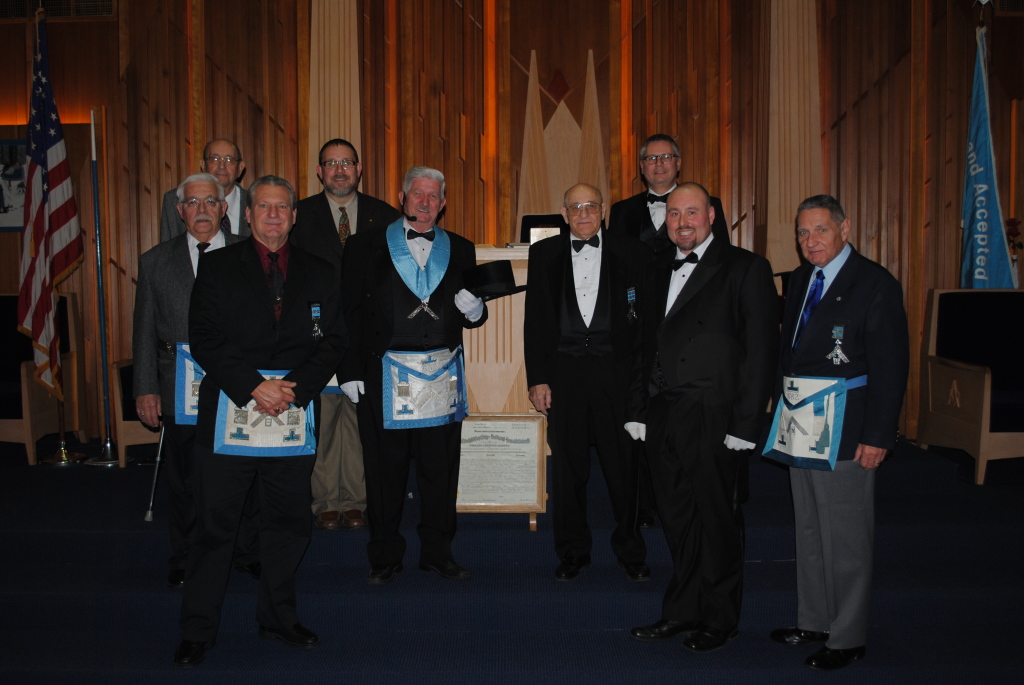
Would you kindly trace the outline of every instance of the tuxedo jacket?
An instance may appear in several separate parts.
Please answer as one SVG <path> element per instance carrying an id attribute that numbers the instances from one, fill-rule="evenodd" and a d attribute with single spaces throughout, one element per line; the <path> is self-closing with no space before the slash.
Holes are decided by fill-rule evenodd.
<path id="1" fill-rule="evenodd" d="M 647 202 L 647 192 L 646 191 L 612 204 L 607 225 L 608 231 L 624 233 L 638 239 L 646 228 L 654 228 Z M 711 205 L 715 211 L 715 218 L 711 228 L 716 241 L 726 244 L 730 243 L 730 231 L 720 199 L 716 197 L 710 197 Z M 664 230 L 659 230 L 651 246 L 657 252 L 669 250 L 673 247 Z"/>
<path id="2" fill-rule="evenodd" d="M 133 326 L 134 395 L 160 394 L 164 417 L 174 416 L 176 356 L 165 350 L 157 350 L 160 342 L 172 344 L 188 341 L 188 315 L 191 294 L 195 280 L 186 233 L 182 233 L 173 239 L 156 245 L 141 256 L 139 263 Z M 225 234 L 225 247 L 244 239 L 232 234 Z"/>
<path id="3" fill-rule="evenodd" d="M 296 223 L 290 235 L 291 242 L 309 252 L 329 260 L 339 269 L 342 261 L 343 250 L 331 206 L 324 191 L 304 199 L 298 203 Z M 378 229 L 382 231 L 401 216 L 400 212 L 390 205 L 376 198 L 357 192 L 358 204 L 357 221 L 353 235 L 359 234 Z"/>
<path id="4" fill-rule="evenodd" d="M 353 234 L 346 243 L 342 266 L 342 289 L 345 294 L 344 312 L 351 338 L 351 353 L 344 356 L 338 381 L 367 380 L 367 374 L 380 375 L 380 359 L 388 350 L 394 334 L 395 316 L 406 316 L 407 312 L 394 312 L 394 287 L 396 270 L 392 261 L 386 238 L 386 229 Z M 434 311 L 443 311 L 445 330 L 445 344 L 451 351 L 463 342 L 463 329 L 481 327 L 489 317 L 486 305 L 480 319 L 471 323 L 454 304 L 454 295 L 464 288 L 463 271 L 476 265 L 475 247 L 470 241 L 447 230 L 451 248 L 449 265 L 436 291 L 430 296 L 429 305 Z"/>
<path id="5" fill-rule="evenodd" d="M 160 239 L 162 243 L 186 232 L 186 228 L 183 220 L 177 210 L 178 199 L 177 194 L 177 187 L 165 192 L 163 199 L 160 232 Z M 236 190 L 240 193 L 239 228 L 237 236 L 245 238 L 251 235 L 251 230 L 245 215 L 245 210 L 248 203 L 248 192 L 236 183 Z"/>
<path id="6" fill-rule="evenodd" d="M 295 406 L 306 407 L 320 393 L 335 371 L 347 344 L 345 327 L 340 305 L 340 290 L 336 271 L 329 263 L 293 245 L 290 249 L 280 321 L 275 318 L 271 292 L 254 241 L 250 238 L 203 256 L 192 292 L 189 316 L 189 337 L 192 355 L 207 373 L 200 386 L 196 444 L 212 448 L 218 397 L 221 390 L 237 405 L 244 406 L 252 399 L 252 392 L 264 379 L 258 370 L 290 370 L 285 379 L 294 381 Z M 320 303 L 322 337 L 314 337 L 312 303 Z"/>
<path id="7" fill-rule="evenodd" d="M 764 258 L 715 238 L 707 248 L 666 315 L 665 308 L 675 252 L 665 251 L 656 255 L 651 267 L 648 288 L 651 292 L 644 317 L 644 362 L 642 380 L 634 387 L 635 409 L 641 415 L 649 394 L 648 388 L 655 359 L 659 359 L 666 397 L 694 396 L 702 407 L 725 417 L 729 435 L 754 443 L 759 439 L 777 362 L 777 295 L 769 262 Z"/>
<path id="8" fill-rule="evenodd" d="M 524 329 L 524 353 L 528 387 L 541 384 L 550 384 L 555 372 L 557 353 L 562 334 L 562 312 L 566 302 L 566 279 L 573 279 L 571 260 L 571 234 L 567 232 L 537 242 L 530 247 L 529 254 Z M 631 379 L 630 369 L 639 358 L 640 324 L 639 315 L 642 302 L 644 273 L 651 259 L 651 250 L 637 240 L 602 230 L 601 261 L 601 279 L 608 277 L 607 292 L 610 297 L 611 342 L 614 358 L 622 361 L 621 374 L 616 380 L 623 394 L 627 393 Z M 629 288 L 634 289 L 634 320 L 629 317 L 630 304 L 627 298 Z"/>
<path id="9" fill-rule="evenodd" d="M 781 339 L 781 360 L 773 399 L 777 402 L 781 394 L 783 375 L 795 375 L 854 378 L 867 373 L 867 386 L 848 391 L 842 436 L 838 459 L 853 459 L 858 444 L 890 449 L 895 446 L 899 417 L 908 376 L 909 360 L 908 324 L 903 304 L 902 286 L 885 268 L 859 254 L 851 247 L 852 252 L 825 292 L 802 333 L 799 348 L 793 352 L 792 342 L 814 266 L 806 263 L 793 272 L 785 305 Z M 833 328 L 842 326 L 842 349 L 849 362 L 836 365 L 827 356 L 836 346 Z"/>

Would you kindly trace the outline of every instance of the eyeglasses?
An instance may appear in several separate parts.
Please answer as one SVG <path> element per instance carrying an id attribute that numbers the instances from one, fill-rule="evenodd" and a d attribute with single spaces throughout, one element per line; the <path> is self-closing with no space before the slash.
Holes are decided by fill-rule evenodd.
<path id="1" fill-rule="evenodd" d="M 201 203 L 205 209 L 212 209 L 218 206 L 223 201 L 218 198 L 211 196 L 204 198 L 199 198 L 193 197 L 187 198 L 181 203 L 187 208 L 194 211 Z"/>
<path id="2" fill-rule="evenodd" d="M 647 165 L 656 165 L 659 161 L 664 164 L 668 164 L 672 158 L 679 158 L 679 155 L 672 153 L 666 153 L 659 155 L 649 155 L 641 157 L 642 162 Z"/>
<path id="3" fill-rule="evenodd" d="M 339 166 L 345 168 L 354 166 L 358 163 L 354 160 L 350 159 L 344 159 L 340 160 L 326 160 L 322 162 L 322 166 L 329 168 L 333 168 Z"/>
<path id="4" fill-rule="evenodd" d="M 586 213 L 586 214 L 597 213 L 600 208 L 600 204 L 592 202 L 585 203 L 580 203 L 567 205 L 567 209 L 570 214 L 575 216 Z"/>
<path id="5" fill-rule="evenodd" d="M 225 156 L 213 155 L 204 158 L 205 161 L 214 165 L 224 162 L 224 164 L 229 165 L 237 163 L 241 161 L 240 159 L 232 156 Z"/>

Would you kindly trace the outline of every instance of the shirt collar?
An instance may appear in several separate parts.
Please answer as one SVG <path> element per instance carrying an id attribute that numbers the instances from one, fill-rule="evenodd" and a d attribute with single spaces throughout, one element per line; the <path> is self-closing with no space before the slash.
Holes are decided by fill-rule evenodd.
<path id="1" fill-rule="evenodd" d="M 714 239 L 714 235 L 712 232 L 703 243 L 695 248 L 692 252 L 697 254 L 698 260 L 702 259 L 708 247 Z M 686 257 L 677 246 L 676 255 L 679 258 Z"/>
<path id="2" fill-rule="evenodd" d="M 838 255 L 830 262 L 820 269 L 816 267 L 812 275 L 813 280 L 814 274 L 819 270 L 823 272 L 825 281 L 824 286 L 827 287 L 833 280 L 847 260 L 852 251 L 851 245 L 847 243 Z"/>
<path id="3" fill-rule="evenodd" d="M 209 246 L 206 251 L 211 251 L 225 246 L 226 240 L 223 231 L 218 231 L 209 241 Z M 186 236 L 189 249 L 191 251 L 197 250 L 197 246 L 199 242 L 191 233 L 186 232 Z"/>
<path id="4" fill-rule="evenodd" d="M 332 195 L 325 190 L 324 194 L 332 209 L 333 214 L 337 217 L 340 212 L 340 208 L 344 207 L 350 214 L 353 208 L 353 203 L 356 202 L 357 192 L 352 193 L 346 202 L 342 203 L 338 202 L 333 195 Z"/>

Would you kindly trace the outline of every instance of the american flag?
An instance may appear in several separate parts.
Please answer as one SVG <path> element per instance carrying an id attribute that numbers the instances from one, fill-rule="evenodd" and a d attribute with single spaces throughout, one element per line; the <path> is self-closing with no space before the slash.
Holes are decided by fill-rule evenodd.
<path id="1" fill-rule="evenodd" d="M 37 49 L 34 60 L 30 113 L 28 124 L 26 189 L 20 288 L 18 309 L 19 329 L 33 340 L 36 380 L 63 401 L 63 386 L 60 366 L 59 335 L 55 322 L 56 302 L 54 287 L 69 275 L 83 260 L 84 251 L 62 129 L 49 79 L 45 22 L 41 16 L 37 24 Z"/>

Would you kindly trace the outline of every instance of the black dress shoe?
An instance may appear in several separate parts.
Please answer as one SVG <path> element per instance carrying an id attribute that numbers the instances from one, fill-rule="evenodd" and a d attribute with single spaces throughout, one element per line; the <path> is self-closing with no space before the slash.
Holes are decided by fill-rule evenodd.
<path id="1" fill-rule="evenodd" d="M 634 582 L 642 582 L 650 580 L 651 575 L 649 566 L 642 562 L 636 563 L 627 563 L 620 560 L 617 563 L 619 568 L 623 569 L 627 577 Z"/>
<path id="2" fill-rule="evenodd" d="M 168 587 L 176 589 L 183 587 L 185 580 L 185 569 L 172 569 L 169 573 L 167 581 Z"/>
<path id="3" fill-rule="evenodd" d="M 282 640 L 287 646 L 298 648 L 311 648 L 317 646 L 320 641 L 318 636 L 313 632 L 296 622 L 291 628 L 285 629 L 278 629 L 268 628 L 261 625 L 259 628 L 259 636 L 264 639 L 277 639 Z"/>
<path id="4" fill-rule="evenodd" d="M 807 644 L 825 642 L 829 636 L 829 632 L 821 632 L 804 630 L 796 627 L 773 630 L 770 635 L 772 640 L 781 644 L 796 646 Z"/>
<path id="5" fill-rule="evenodd" d="M 419 565 L 420 569 L 437 573 L 446 579 L 455 580 L 462 580 L 470 578 L 470 571 L 457 563 L 453 560 L 448 560 L 441 563 L 431 563 L 421 562 Z"/>
<path id="6" fill-rule="evenodd" d="M 177 667 L 184 668 L 190 668 L 202 662 L 204 658 L 206 650 L 214 646 L 214 641 L 198 641 L 182 640 L 175 651 L 174 658 L 174 663 Z"/>
<path id="7" fill-rule="evenodd" d="M 260 560 L 257 560 L 247 564 L 239 564 L 235 566 L 237 571 L 250 575 L 255 580 L 260 580 L 262 569 Z"/>
<path id="8" fill-rule="evenodd" d="M 655 641 L 672 639 L 680 635 L 691 633 L 701 626 L 698 621 L 679 621 L 663 619 L 651 625 L 633 628 L 629 633 L 633 638 L 642 641 Z"/>
<path id="9" fill-rule="evenodd" d="M 367 577 L 368 584 L 384 584 L 388 583 L 393 579 L 395 575 L 403 570 L 403 564 L 399 562 L 395 564 L 377 565 L 371 567 Z"/>
<path id="10" fill-rule="evenodd" d="M 723 631 L 710 628 L 702 628 L 688 637 L 683 641 L 683 645 L 688 649 L 696 653 L 701 653 L 713 651 L 722 647 L 729 641 L 735 638 L 738 634 L 738 630 Z"/>
<path id="11" fill-rule="evenodd" d="M 556 580 L 563 581 L 569 581 L 578 577 L 581 571 L 590 565 L 591 559 L 589 555 L 585 555 L 577 556 L 572 555 L 564 557 L 560 564 L 556 567 L 555 574 Z"/>
<path id="12" fill-rule="evenodd" d="M 832 649 L 823 645 L 819 650 L 806 659 L 805 665 L 813 669 L 830 671 L 840 669 L 865 656 L 866 651 L 864 646 L 844 649 Z"/>

